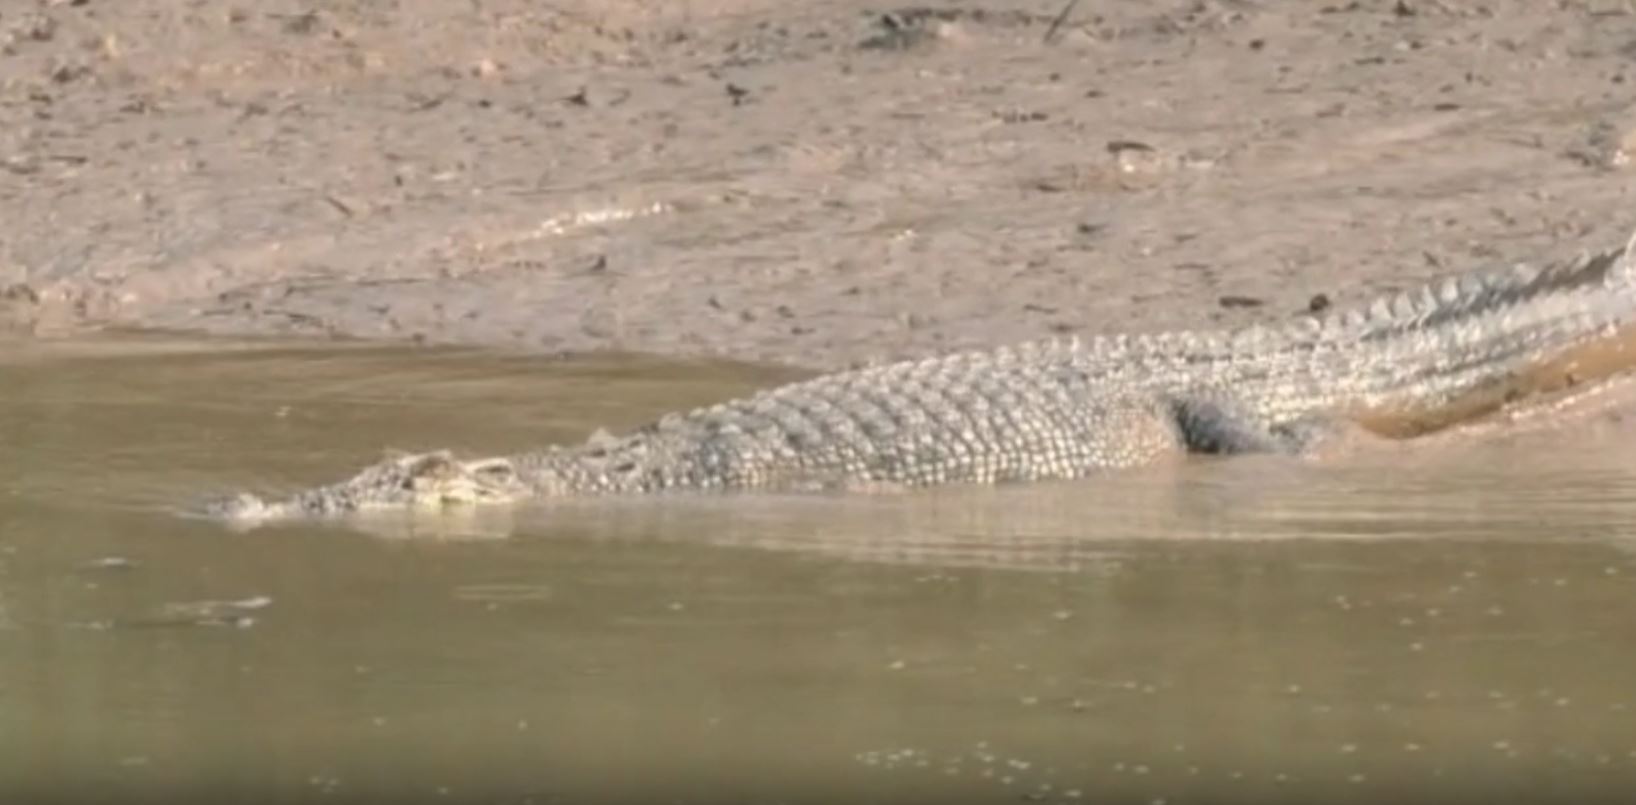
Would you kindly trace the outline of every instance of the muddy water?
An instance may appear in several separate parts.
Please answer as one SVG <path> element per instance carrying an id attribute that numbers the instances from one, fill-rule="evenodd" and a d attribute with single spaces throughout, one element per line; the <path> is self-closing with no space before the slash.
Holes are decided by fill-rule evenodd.
<path id="1" fill-rule="evenodd" d="M 556 361 L 454 352 L 126 342 L 8 349 L 0 390 L 0 801 L 51 795 L 159 802 L 179 793 L 270 799 L 526 802 L 649 799 L 659 801 L 1277 802 L 1502 793 L 1585 802 L 1636 785 L 1636 462 L 1629 426 L 1601 419 L 1570 431 L 1363 455 L 1316 466 L 1260 459 L 1200 462 L 1078 484 L 855 498 L 740 497 L 576 503 L 430 522 L 269 528 L 241 534 L 177 514 L 204 496 L 240 488 L 274 492 L 344 476 L 389 448 L 499 452 L 624 425 L 781 378 L 774 372 L 626 360 Z"/>

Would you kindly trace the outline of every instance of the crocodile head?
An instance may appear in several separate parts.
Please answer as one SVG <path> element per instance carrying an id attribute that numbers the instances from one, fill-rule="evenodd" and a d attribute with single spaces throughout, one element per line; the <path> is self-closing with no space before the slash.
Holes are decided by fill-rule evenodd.
<path id="1" fill-rule="evenodd" d="M 526 496 L 529 490 L 508 460 L 499 458 L 461 461 L 445 451 L 392 457 L 367 468 L 345 482 L 303 491 L 288 499 L 271 501 L 246 493 L 207 505 L 207 515 L 241 524 L 254 524 L 272 520 L 308 517 L 332 517 L 383 509 L 422 510 L 487 503 L 508 503 Z"/>

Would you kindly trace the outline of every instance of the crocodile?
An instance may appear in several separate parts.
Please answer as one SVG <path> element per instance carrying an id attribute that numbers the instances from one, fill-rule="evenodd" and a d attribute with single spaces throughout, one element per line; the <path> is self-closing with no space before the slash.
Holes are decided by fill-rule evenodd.
<path id="1" fill-rule="evenodd" d="M 390 509 L 423 510 L 570 496 L 730 490 L 872 490 L 1080 478 L 1184 454 L 1312 453 L 1340 432 L 1358 431 L 1395 440 L 1411 438 L 1606 381 L 1636 366 L 1636 241 L 1539 268 L 1527 264 L 1470 271 L 1377 298 L 1355 309 L 1326 311 L 1277 324 L 1230 329 L 1060 339 L 904 361 L 823 375 L 688 412 L 674 413 L 621 436 L 599 431 L 582 444 L 551 446 L 514 455 L 466 459 L 446 450 L 389 457 L 342 482 L 271 500 L 245 492 L 208 505 L 208 514 L 242 524 Z"/>

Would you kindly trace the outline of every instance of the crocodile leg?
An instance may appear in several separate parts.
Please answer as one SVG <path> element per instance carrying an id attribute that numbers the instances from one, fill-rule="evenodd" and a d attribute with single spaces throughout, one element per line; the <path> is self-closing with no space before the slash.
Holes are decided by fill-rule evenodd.
<path id="1" fill-rule="evenodd" d="M 1313 414 L 1286 422 L 1272 422 L 1255 414 L 1251 407 L 1225 400 L 1197 397 L 1172 400 L 1171 410 L 1181 443 L 1189 452 L 1203 454 L 1275 453 L 1295 455 L 1311 454 L 1318 445 L 1333 438 L 1346 429 L 1345 423 L 1327 415 Z"/>

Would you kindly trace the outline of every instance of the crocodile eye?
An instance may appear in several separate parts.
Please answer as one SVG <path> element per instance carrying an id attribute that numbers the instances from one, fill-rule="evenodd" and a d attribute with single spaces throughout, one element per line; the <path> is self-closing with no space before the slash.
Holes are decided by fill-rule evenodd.
<path id="1" fill-rule="evenodd" d="M 513 468 L 504 464 L 495 464 L 476 468 L 475 474 L 481 478 L 491 482 L 512 480 L 515 476 Z"/>
<path id="2" fill-rule="evenodd" d="M 411 479 L 435 475 L 447 475 L 455 465 L 447 458 L 440 455 L 429 455 L 421 458 L 408 468 L 407 474 Z"/>

